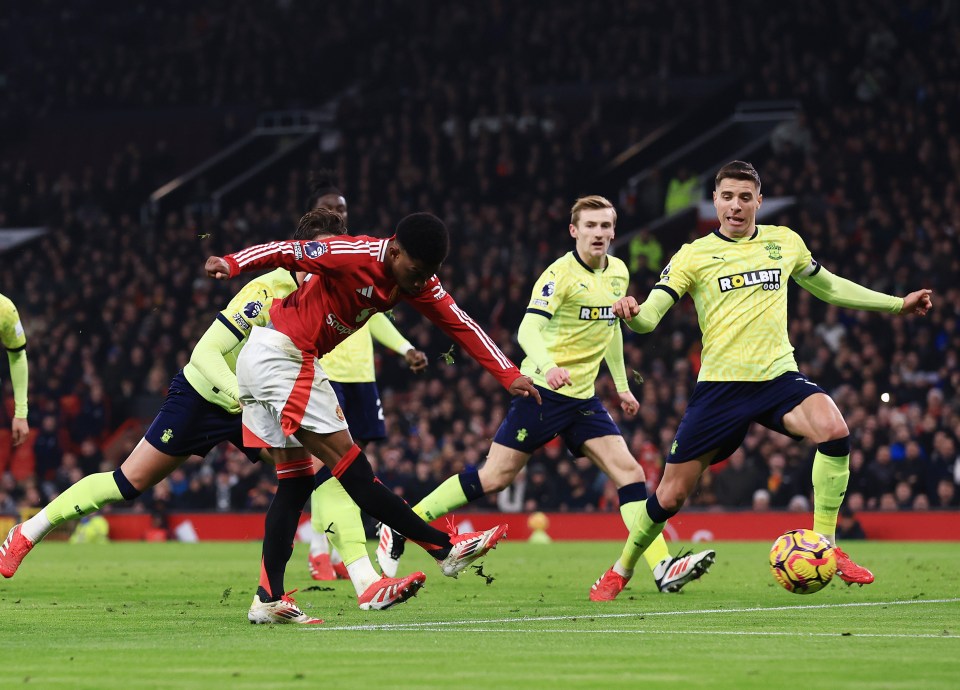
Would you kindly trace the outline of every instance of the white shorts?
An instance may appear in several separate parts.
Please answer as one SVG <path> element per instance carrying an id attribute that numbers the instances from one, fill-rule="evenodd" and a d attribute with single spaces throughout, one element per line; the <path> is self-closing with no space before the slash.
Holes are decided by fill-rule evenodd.
<path id="1" fill-rule="evenodd" d="M 244 444 L 249 447 L 274 448 L 292 448 L 303 446 L 293 435 L 301 428 L 321 434 L 334 433 L 348 428 L 337 397 L 317 359 L 303 354 L 286 335 L 273 329 L 254 326 L 247 342 L 238 356 L 236 369 L 242 412 Z"/>

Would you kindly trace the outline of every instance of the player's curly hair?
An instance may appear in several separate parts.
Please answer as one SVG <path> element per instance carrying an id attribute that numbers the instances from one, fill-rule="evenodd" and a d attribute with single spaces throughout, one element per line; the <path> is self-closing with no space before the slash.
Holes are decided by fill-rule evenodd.
<path id="1" fill-rule="evenodd" d="M 343 197 L 343 193 L 336 185 L 336 175 L 332 170 L 326 169 L 318 169 L 310 173 L 308 180 L 310 192 L 307 205 L 311 208 L 315 207 L 320 198 L 329 195 L 334 195 Z"/>
<path id="2" fill-rule="evenodd" d="M 445 225 L 441 219 L 430 213 L 421 212 L 408 215 L 399 222 L 396 229 L 396 241 L 407 253 L 411 258 L 421 261 L 428 266 L 439 266 L 445 259 L 449 251 L 449 235 Z"/>
<path id="3" fill-rule="evenodd" d="M 715 188 L 719 186 L 720 182 L 724 179 L 734 179 L 754 182 L 759 193 L 761 186 L 761 182 L 759 174 L 751 163 L 739 160 L 735 160 L 721 167 L 717 173 L 715 179 Z"/>
<path id="4" fill-rule="evenodd" d="M 318 235 L 342 235 L 348 233 L 342 217 L 338 214 L 326 209 L 321 208 L 312 210 L 302 216 L 293 237 L 294 240 L 311 240 L 316 239 Z"/>

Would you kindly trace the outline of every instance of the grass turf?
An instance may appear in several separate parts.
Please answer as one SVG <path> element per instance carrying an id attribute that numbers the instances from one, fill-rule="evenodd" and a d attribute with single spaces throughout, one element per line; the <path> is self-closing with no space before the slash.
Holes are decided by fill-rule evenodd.
<path id="1" fill-rule="evenodd" d="M 327 620 L 323 626 L 251 626 L 245 618 L 257 579 L 258 543 L 153 544 L 119 543 L 100 546 L 45 543 L 32 552 L 14 579 L 0 581 L 0 652 L 5 687 L 70 688 L 219 688 L 394 687 L 587 688 L 671 683 L 686 688 L 761 688 L 800 686 L 855 688 L 956 688 L 960 683 L 960 548 L 956 543 L 846 543 L 851 556 L 874 570 L 878 581 L 867 588 L 847 587 L 838 578 L 820 593 L 804 596 L 789 594 L 776 585 L 766 565 L 768 543 L 717 543 L 718 560 L 708 575 L 674 595 L 658 594 L 644 563 L 618 601 L 599 604 L 587 601 L 588 588 L 620 551 L 614 542 L 562 542 L 544 546 L 507 542 L 486 558 L 482 570 L 493 582 L 469 569 L 456 580 L 444 578 L 424 553 L 413 547 L 401 566 L 402 573 L 422 568 L 429 580 L 418 598 L 385 612 L 361 612 L 349 582 L 315 583 L 307 576 L 305 548 L 299 545 L 288 569 L 287 586 L 302 588 L 295 596 L 304 610 Z"/>

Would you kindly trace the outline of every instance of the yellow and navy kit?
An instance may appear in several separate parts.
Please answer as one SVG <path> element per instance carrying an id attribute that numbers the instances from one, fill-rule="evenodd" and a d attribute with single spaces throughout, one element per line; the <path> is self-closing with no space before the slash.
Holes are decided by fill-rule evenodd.
<path id="1" fill-rule="evenodd" d="M 573 384 L 560 389 L 558 393 L 571 397 L 584 399 L 595 395 L 594 385 L 601 361 L 606 354 L 613 338 L 622 338 L 619 319 L 613 314 L 612 304 L 625 295 L 629 280 L 629 274 L 625 263 L 616 257 L 608 256 L 606 268 L 594 270 L 581 260 L 575 250 L 566 254 L 548 267 L 537 280 L 526 312 L 546 317 L 549 321 L 541 332 L 545 346 L 557 366 L 568 369 Z M 541 371 L 528 355 L 521 365 L 521 372 L 531 377 L 536 385 L 546 388 L 545 371 Z M 618 390 L 626 389 L 625 382 L 618 382 Z"/>
<path id="2" fill-rule="evenodd" d="M 814 274 L 820 269 L 800 236 L 788 227 L 759 224 L 752 236 L 737 240 L 730 239 L 716 231 L 681 247 L 665 268 L 656 287 L 667 292 L 677 301 L 687 292 L 694 300 L 702 333 L 703 349 L 699 381 L 768 381 L 788 371 L 798 371 L 787 327 L 787 282 L 790 277 L 800 278 Z"/>

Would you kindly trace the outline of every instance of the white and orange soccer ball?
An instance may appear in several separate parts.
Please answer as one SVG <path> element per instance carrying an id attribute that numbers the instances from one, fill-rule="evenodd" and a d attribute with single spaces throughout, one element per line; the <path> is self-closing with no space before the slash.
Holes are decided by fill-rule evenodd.
<path id="1" fill-rule="evenodd" d="M 776 579 L 787 591 L 799 594 L 809 594 L 819 591 L 829 584 L 838 569 L 834 549 L 826 538 L 813 530 L 798 529 L 786 532 L 775 541 L 770 551 L 769 560 L 771 571 Z"/>

